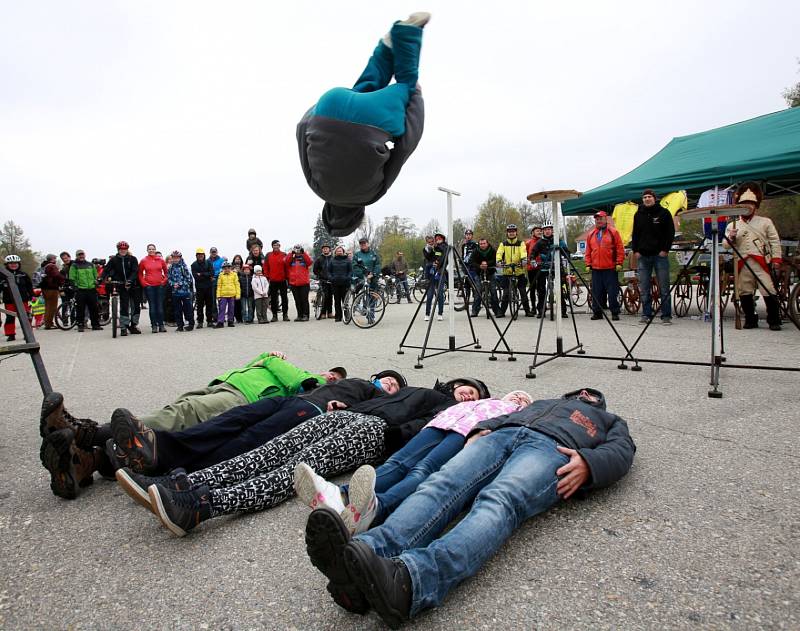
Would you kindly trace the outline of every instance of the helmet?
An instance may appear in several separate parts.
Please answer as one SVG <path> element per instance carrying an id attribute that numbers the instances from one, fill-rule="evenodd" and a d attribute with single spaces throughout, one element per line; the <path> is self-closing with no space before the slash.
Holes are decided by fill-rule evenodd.
<path id="1" fill-rule="evenodd" d="M 196 254 L 205 254 L 205 252 L 204 248 L 200 248 L 202 247 L 196 249 Z"/>
<path id="2" fill-rule="evenodd" d="M 21 263 L 21 259 L 18 255 L 12 254 L 10 254 L 5 257 L 5 262 L 6 264 L 13 263 Z"/>
<path id="3" fill-rule="evenodd" d="M 182 258 L 182 254 L 181 252 L 177 250 L 173 250 L 171 254 L 172 257 L 177 257 Z"/>
<path id="4" fill-rule="evenodd" d="M 541 225 L 537 224 L 534 224 L 530 226 L 529 230 L 532 232 L 537 229 L 541 229 Z"/>
<path id="5" fill-rule="evenodd" d="M 384 370 L 371 376 L 371 380 L 378 379 L 385 377 L 392 377 L 396 379 L 400 388 L 403 388 L 407 386 L 407 382 L 405 378 L 399 372 L 392 370 Z"/>
<path id="6" fill-rule="evenodd" d="M 248 231 L 248 235 L 253 234 L 253 235 L 257 234 L 255 229 L 254 228 L 250 228 Z"/>
<path id="7" fill-rule="evenodd" d="M 97 264 L 100 266 L 105 266 L 107 261 L 106 260 L 105 258 L 101 258 L 97 259 Z"/>
<path id="8" fill-rule="evenodd" d="M 470 228 L 466 228 L 464 232 L 465 236 L 467 234 L 474 234 L 473 230 Z"/>
<path id="9" fill-rule="evenodd" d="M 506 231 L 510 231 L 512 230 L 516 231 L 517 229 L 517 225 L 512 223 L 506 226 Z"/>
<path id="10" fill-rule="evenodd" d="M 553 229 L 553 225 L 550 223 L 546 223 L 546 224 L 542 226 L 542 229 Z"/>
<path id="11" fill-rule="evenodd" d="M 99 261 L 99 259 L 95 257 L 96 258 L 91 259 L 91 264 L 93 265 L 97 265 Z"/>
<path id="12" fill-rule="evenodd" d="M 116 248 L 117 250 L 122 249 L 129 249 L 129 245 L 127 241 L 122 240 L 118 242 L 117 241 Z"/>

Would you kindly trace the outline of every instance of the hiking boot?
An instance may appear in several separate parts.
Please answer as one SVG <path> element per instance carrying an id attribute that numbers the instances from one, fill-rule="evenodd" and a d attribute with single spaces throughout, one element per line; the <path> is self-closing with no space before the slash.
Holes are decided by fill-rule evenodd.
<path id="1" fill-rule="evenodd" d="M 312 564 L 328 578 L 327 590 L 338 605 L 348 611 L 363 615 L 369 610 L 369 605 L 363 594 L 352 582 L 344 564 L 343 551 L 352 538 L 338 514 L 326 506 L 313 511 L 308 519 L 305 532 L 305 540 L 307 553 Z"/>
<path id="2" fill-rule="evenodd" d="M 75 433 L 74 439 L 77 446 L 87 451 L 91 451 L 94 447 L 94 437 L 97 431 L 98 424 L 91 419 L 77 418 L 64 409 L 63 395 L 53 391 L 43 399 L 40 417 L 40 435 L 44 437 L 54 431 L 69 428 Z"/>
<path id="3" fill-rule="evenodd" d="M 129 333 L 134 335 L 138 335 L 141 334 L 141 330 L 139 329 L 137 325 L 130 325 L 128 328 Z"/>
<path id="4" fill-rule="evenodd" d="M 182 537 L 202 522 L 211 518 L 211 504 L 209 499 L 210 489 L 206 484 L 197 489 L 181 491 L 171 490 L 162 484 L 154 484 L 147 489 L 152 508 L 164 526 L 177 536 Z"/>
<path id="5" fill-rule="evenodd" d="M 294 469 L 294 480 L 293 485 L 298 498 L 305 504 L 313 509 L 324 507 L 329 508 L 337 513 L 341 513 L 345 508 L 340 488 L 336 484 L 329 482 L 319 475 L 306 463 L 299 462 Z"/>
<path id="6" fill-rule="evenodd" d="M 73 499 L 77 497 L 79 487 L 72 464 L 72 447 L 74 443 L 74 432 L 68 428 L 64 428 L 53 432 L 44 437 L 40 450 L 40 460 L 51 476 L 50 488 L 55 495 L 67 499 Z"/>
<path id="7" fill-rule="evenodd" d="M 147 476 L 136 473 L 126 466 L 117 470 L 115 475 L 118 482 L 123 489 L 131 498 L 142 506 L 155 513 L 150 501 L 148 488 L 156 483 L 170 490 L 179 491 L 190 490 L 192 486 L 185 469 L 179 467 L 162 476 Z"/>
<path id="8" fill-rule="evenodd" d="M 362 465 L 353 475 L 348 486 L 349 503 L 340 514 L 343 522 L 353 536 L 368 530 L 377 513 L 378 501 L 375 494 L 375 482 L 376 476 L 375 469 L 369 465 Z"/>
<path id="9" fill-rule="evenodd" d="M 154 430 L 144 426 L 139 419 L 133 416 L 129 410 L 122 408 L 117 408 L 112 414 L 111 425 L 114 444 L 114 452 L 120 461 L 137 473 L 148 473 L 154 470 L 157 458 L 156 447 L 156 438 Z"/>
<path id="10" fill-rule="evenodd" d="M 396 558 L 388 559 L 380 557 L 365 543 L 358 541 L 350 541 L 343 551 L 344 563 L 352 582 L 364 595 L 371 606 L 392 629 L 397 629 L 404 622 L 409 620 L 412 601 L 413 587 L 409 571 L 401 560 Z"/>

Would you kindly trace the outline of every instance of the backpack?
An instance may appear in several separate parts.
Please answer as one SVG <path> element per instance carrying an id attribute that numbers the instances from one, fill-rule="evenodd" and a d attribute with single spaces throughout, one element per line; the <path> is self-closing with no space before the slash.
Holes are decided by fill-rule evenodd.
<path id="1" fill-rule="evenodd" d="M 32 274 L 32 284 L 33 288 L 41 288 L 40 286 L 45 277 L 44 269 L 40 267 Z"/>

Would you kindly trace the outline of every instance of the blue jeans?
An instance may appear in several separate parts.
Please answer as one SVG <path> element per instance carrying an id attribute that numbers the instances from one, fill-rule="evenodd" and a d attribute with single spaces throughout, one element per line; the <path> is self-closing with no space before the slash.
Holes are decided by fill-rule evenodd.
<path id="1" fill-rule="evenodd" d="M 164 327 L 164 308 L 165 286 L 148 286 L 144 287 L 148 305 L 148 311 L 151 327 Z"/>
<path id="2" fill-rule="evenodd" d="M 427 607 L 437 606 L 454 586 L 476 573 L 523 521 L 548 509 L 558 502 L 556 470 L 568 462 L 568 457 L 560 453 L 554 440 L 542 434 L 524 427 L 506 427 L 493 432 L 463 450 L 429 478 L 388 517 L 385 523 L 354 538 L 371 546 L 378 555 L 387 558 L 399 556 L 409 570 L 413 586 L 412 617 Z M 440 537 L 446 527 L 467 507 L 470 511 L 452 530 Z"/>
<path id="3" fill-rule="evenodd" d="M 437 287 L 439 286 L 439 279 L 431 277 L 429 286 L 428 286 L 426 294 L 426 306 L 425 310 L 426 316 L 431 315 L 431 309 Z M 445 299 L 444 293 L 448 281 L 446 276 L 441 283 L 441 289 L 438 293 L 437 305 L 438 315 L 443 315 L 443 311 Z"/>
<path id="4" fill-rule="evenodd" d="M 639 255 L 638 264 L 638 276 L 643 308 L 643 316 L 649 318 L 652 314 L 651 277 L 654 270 L 660 287 L 661 313 L 661 320 L 671 318 L 671 302 L 669 268 L 669 259 L 668 255 L 664 257 L 657 255 L 647 256 Z"/>
<path id="5" fill-rule="evenodd" d="M 380 506 L 373 524 L 379 524 L 400 505 L 404 499 L 411 495 L 423 481 L 439 469 L 463 448 L 466 438 L 457 432 L 443 430 L 436 428 L 424 428 L 401 449 L 392 455 L 384 464 L 377 468 L 375 489 Z"/>

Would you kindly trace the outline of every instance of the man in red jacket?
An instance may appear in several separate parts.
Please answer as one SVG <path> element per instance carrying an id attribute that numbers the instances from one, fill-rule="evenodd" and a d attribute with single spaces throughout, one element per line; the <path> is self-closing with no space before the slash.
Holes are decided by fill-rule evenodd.
<path id="1" fill-rule="evenodd" d="M 284 321 L 289 321 L 288 310 L 287 280 L 286 253 L 282 252 L 279 240 L 273 240 L 271 243 L 272 250 L 266 257 L 262 266 L 263 270 L 269 281 L 269 286 L 270 306 L 272 313 L 272 322 L 278 321 L 279 301 L 280 294 L 280 309 L 282 313 Z"/>
<path id="2" fill-rule="evenodd" d="M 310 256 L 306 253 L 301 245 L 297 244 L 292 248 L 292 252 L 287 255 L 286 260 L 286 264 L 288 276 L 288 280 L 294 299 L 297 312 L 297 317 L 295 321 L 300 322 L 309 321 L 310 311 L 309 299 L 310 283 L 310 271 L 312 264 Z"/>
<path id="3" fill-rule="evenodd" d="M 584 261 L 587 269 L 591 271 L 592 314 L 591 319 L 596 320 L 602 319 L 602 309 L 609 305 L 612 315 L 612 320 L 619 320 L 620 307 L 618 297 L 619 292 L 618 273 L 622 268 L 622 264 L 624 257 L 624 249 L 621 237 L 616 229 L 608 225 L 608 217 L 606 211 L 599 211 L 594 215 L 595 227 L 587 238 L 586 248 Z"/>

